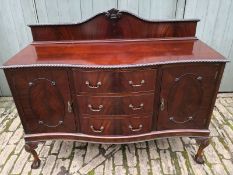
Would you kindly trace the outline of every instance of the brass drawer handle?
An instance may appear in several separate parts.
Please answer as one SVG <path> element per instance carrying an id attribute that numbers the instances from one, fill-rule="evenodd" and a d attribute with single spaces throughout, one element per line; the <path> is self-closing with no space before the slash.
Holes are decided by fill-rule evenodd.
<path id="1" fill-rule="evenodd" d="M 143 126 L 141 123 L 138 128 L 133 128 L 132 125 L 129 125 L 129 129 L 134 132 L 137 132 L 141 130 Z"/>
<path id="2" fill-rule="evenodd" d="M 134 84 L 133 81 L 129 81 L 129 85 L 131 85 L 133 87 L 141 87 L 145 82 L 145 80 L 141 80 L 140 84 Z"/>
<path id="3" fill-rule="evenodd" d="M 99 104 L 98 109 L 94 109 L 91 104 L 88 104 L 89 109 L 94 112 L 100 112 L 102 110 L 103 106 L 104 105 L 100 105 Z"/>
<path id="4" fill-rule="evenodd" d="M 200 81 L 204 78 L 202 76 L 198 76 L 197 79 L 198 80 Z"/>
<path id="5" fill-rule="evenodd" d="M 192 120 L 194 118 L 191 116 L 186 119 L 188 120 L 182 121 L 177 121 L 173 118 L 175 117 L 170 117 L 169 120 L 173 121 L 175 123 L 179 124 L 183 124 Z"/>
<path id="6" fill-rule="evenodd" d="M 67 111 L 70 113 L 72 113 L 73 109 L 72 108 L 72 104 L 69 100 L 67 103 Z"/>
<path id="7" fill-rule="evenodd" d="M 85 83 L 88 87 L 92 89 L 96 89 L 100 87 L 102 84 L 101 82 L 97 82 L 96 86 L 91 85 L 89 81 L 86 81 Z"/>
<path id="8" fill-rule="evenodd" d="M 161 98 L 160 109 L 162 112 L 165 108 L 165 102 L 164 98 Z"/>
<path id="9" fill-rule="evenodd" d="M 57 127 L 62 124 L 63 124 L 63 121 L 59 121 L 57 125 L 48 125 L 43 122 L 44 121 L 39 120 L 38 123 L 47 127 L 48 127 L 52 128 Z"/>
<path id="10" fill-rule="evenodd" d="M 51 85 L 55 86 L 56 84 L 56 82 L 48 79 L 46 78 L 39 78 L 35 79 L 27 84 L 30 86 L 31 86 L 35 85 L 36 81 L 41 80 L 45 80 L 50 82 L 51 84 Z"/>
<path id="11" fill-rule="evenodd" d="M 129 108 L 131 108 L 133 110 L 139 110 L 143 108 L 144 106 L 144 104 L 142 102 L 139 107 L 135 107 L 131 104 L 130 103 Z"/>
<path id="12" fill-rule="evenodd" d="M 100 129 L 95 129 L 93 125 L 90 126 L 90 127 L 93 132 L 98 133 L 102 133 L 104 129 L 103 125 L 102 127 L 101 125 Z"/>

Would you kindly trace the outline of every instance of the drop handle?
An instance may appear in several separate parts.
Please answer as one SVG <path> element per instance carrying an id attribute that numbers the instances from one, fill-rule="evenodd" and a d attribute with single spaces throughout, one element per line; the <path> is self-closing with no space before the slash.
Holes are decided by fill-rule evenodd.
<path id="1" fill-rule="evenodd" d="M 93 132 L 98 133 L 102 133 L 104 129 L 103 125 L 102 127 L 101 125 L 100 129 L 95 129 L 93 125 L 90 126 L 90 127 Z"/>
<path id="2" fill-rule="evenodd" d="M 129 125 L 129 129 L 134 132 L 137 132 L 141 130 L 143 126 L 141 123 L 138 128 L 133 128 L 133 126 L 131 125 Z"/>
<path id="3" fill-rule="evenodd" d="M 41 125 L 43 125 L 47 127 L 52 128 L 58 127 L 58 126 L 63 124 L 63 121 L 57 121 L 59 122 L 55 125 L 49 125 L 44 122 L 45 121 L 40 120 L 37 122 Z"/>
<path id="4" fill-rule="evenodd" d="M 89 81 L 86 81 L 85 84 L 91 89 L 95 89 L 99 88 L 102 84 L 99 80 L 99 82 L 97 82 L 96 86 L 92 85 L 91 85 Z"/>
<path id="5" fill-rule="evenodd" d="M 197 79 L 198 80 L 200 81 L 204 78 L 202 76 L 198 76 Z"/>
<path id="6" fill-rule="evenodd" d="M 164 111 L 165 107 L 165 102 L 164 98 L 161 98 L 160 106 L 160 110 L 163 111 Z"/>
<path id="7" fill-rule="evenodd" d="M 70 113 L 72 113 L 73 109 L 72 108 L 72 104 L 69 100 L 67 103 L 67 111 Z"/>
<path id="8" fill-rule="evenodd" d="M 141 80 L 140 84 L 134 84 L 132 80 L 130 80 L 129 82 L 129 86 L 130 85 L 133 87 L 141 87 L 145 82 L 145 80 Z"/>
<path id="9" fill-rule="evenodd" d="M 139 110 L 143 108 L 144 106 L 144 104 L 142 102 L 139 107 L 135 107 L 131 104 L 129 105 L 129 109 L 130 108 L 135 111 L 135 110 Z"/>
<path id="10" fill-rule="evenodd" d="M 194 117 L 190 116 L 188 117 L 187 118 L 187 119 L 183 121 L 179 121 L 175 120 L 175 118 L 174 117 L 170 117 L 169 120 L 175 123 L 179 124 L 183 124 L 188 122 L 194 119 L 192 118 Z"/>
<path id="11" fill-rule="evenodd" d="M 88 107 L 91 111 L 96 112 L 100 112 L 102 110 L 103 106 L 104 105 L 99 105 L 98 108 L 93 108 L 91 104 L 88 104 Z"/>

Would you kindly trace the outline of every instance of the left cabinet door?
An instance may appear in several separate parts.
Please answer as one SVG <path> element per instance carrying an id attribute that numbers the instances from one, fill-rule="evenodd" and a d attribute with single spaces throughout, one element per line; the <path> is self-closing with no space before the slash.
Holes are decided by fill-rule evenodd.
<path id="1" fill-rule="evenodd" d="M 40 68 L 32 69 L 34 68 L 20 69 L 5 71 L 9 82 L 22 122 L 26 133 L 37 133 L 60 132 L 75 132 L 76 130 L 75 118 L 73 113 L 72 106 L 71 95 L 69 85 L 68 73 L 65 69 L 53 68 Z"/>

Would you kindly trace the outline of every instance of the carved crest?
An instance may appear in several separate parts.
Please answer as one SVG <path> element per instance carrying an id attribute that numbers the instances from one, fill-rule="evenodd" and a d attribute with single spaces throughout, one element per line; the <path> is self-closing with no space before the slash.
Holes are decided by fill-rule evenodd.
<path id="1" fill-rule="evenodd" d="M 112 20 L 120 19 L 120 18 L 122 14 L 121 12 L 120 14 L 120 11 L 114 8 L 110 10 L 106 12 L 105 11 L 105 16 Z"/>

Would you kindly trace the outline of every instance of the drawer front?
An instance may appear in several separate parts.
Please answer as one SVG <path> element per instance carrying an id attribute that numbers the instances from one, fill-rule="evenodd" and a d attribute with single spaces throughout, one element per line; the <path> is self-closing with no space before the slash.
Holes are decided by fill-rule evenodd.
<path id="1" fill-rule="evenodd" d="M 120 75 L 121 88 L 123 88 L 123 91 L 132 92 L 149 91 L 154 91 L 155 87 L 156 75 L 157 71 L 155 70 L 145 70 L 143 71 L 135 71 L 125 72 L 121 72 Z M 121 90 L 122 92 L 122 89 Z"/>
<path id="2" fill-rule="evenodd" d="M 101 117 L 97 118 L 88 116 L 83 114 L 81 123 L 81 129 L 82 133 L 86 134 L 95 135 L 131 135 L 144 133 L 152 131 L 151 130 L 151 116 L 147 116 L 129 117 L 117 117 L 113 118 L 105 117 Z"/>
<path id="3" fill-rule="evenodd" d="M 153 113 L 154 99 L 154 95 L 153 93 L 149 93 L 147 94 L 140 95 L 124 96 L 91 96 L 79 95 L 77 98 L 79 109 L 79 113 L 82 114 L 87 114 L 99 116 L 100 115 L 120 115 L 141 114 L 148 114 Z"/>
<path id="4" fill-rule="evenodd" d="M 123 71 L 79 71 L 75 69 L 73 69 L 74 80 L 75 84 L 76 92 L 80 94 L 81 93 L 111 93 L 130 92 L 134 92 L 151 91 L 155 89 L 156 70 L 152 69 L 145 70 Z"/>

